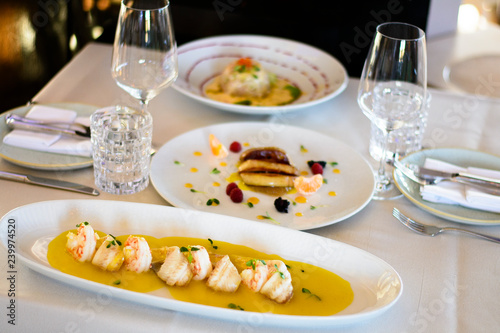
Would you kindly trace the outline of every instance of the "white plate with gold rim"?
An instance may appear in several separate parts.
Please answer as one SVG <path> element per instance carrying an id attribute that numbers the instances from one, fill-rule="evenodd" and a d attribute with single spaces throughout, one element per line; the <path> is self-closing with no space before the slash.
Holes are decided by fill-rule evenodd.
<path id="1" fill-rule="evenodd" d="M 379 315 L 395 304 L 401 295 L 403 288 L 400 276 L 388 263 L 365 251 L 340 242 L 310 234 L 266 224 L 258 224 L 232 217 L 158 205 L 102 200 L 59 200 L 34 203 L 17 208 L 7 213 L 0 221 L 0 229 L 6 231 L 15 228 L 16 259 L 36 271 L 60 282 L 96 293 L 103 293 L 113 298 L 196 315 L 239 322 L 253 322 L 258 314 L 259 324 L 272 326 L 315 327 L 327 327 L 358 323 Z M 166 288 L 147 293 L 134 292 L 90 281 L 66 274 L 50 266 L 47 259 L 47 248 L 50 241 L 61 233 L 74 228 L 76 224 L 87 220 L 98 230 L 116 235 L 140 234 L 158 237 L 179 236 L 206 238 L 248 246 L 263 252 L 276 254 L 287 260 L 305 261 L 333 272 L 349 282 L 354 294 L 354 301 L 341 312 L 330 316 L 282 315 L 235 310 L 185 302 L 173 299 Z M 9 232 L 2 232 L 0 236 L 0 241 L 5 248 L 9 248 Z M 247 237 L 251 233 L 260 237 Z"/>
<path id="2" fill-rule="evenodd" d="M 319 104 L 339 95 L 346 87 L 348 82 L 348 75 L 342 64 L 336 59 L 327 53 L 314 47 L 295 41 L 272 37 L 252 35 L 228 35 L 201 39 L 182 45 L 178 48 L 178 57 L 179 75 L 173 87 L 185 95 L 207 105 L 226 111 L 249 114 L 273 114 L 289 112 Z M 281 78 L 285 79 L 301 89 L 303 95 L 291 104 L 279 106 L 250 106 L 225 103 L 209 99 L 204 92 L 204 88 L 208 82 L 220 74 L 227 65 L 236 60 L 248 57 L 260 62 L 262 67 Z"/>
<path id="3" fill-rule="evenodd" d="M 93 162 L 92 157 L 61 154 L 32 150 L 8 145 L 3 143 L 3 137 L 10 131 L 5 122 L 5 116 L 8 112 L 20 115 L 25 115 L 33 105 L 27 105 L 10 110 L 0 115 L 0 157 L 14 164 L 33 169 L 46 170 L 70 170 L 84 168 L 92 166 Z M 48 103 L 42 105 L 63 109 L 75 111 L 78 117 L 90 116 L 98 107 L 96 106 L 74 103 Z"/>
<path id="4" fill-rule="evenodd" d="M 321 227 L 341 221 L 355 214 L 365 207 L 371 199 L 375 184 L 372 168 L 363 157 L 346 144 L 329 136 L 298 127 L 262 122 L 240 122 L 214 125 L 189 131 L 171 140 L 158 150 L 153 158 L 151 168 L 151 182 L 162 197 L 174 206 L 244 218 L 255 221 L 272 223 L 294 229 L 305 230 Z M 240 153 L 230 153 L 225 159 L 218 159 L 211 152 L 208 140 L 210 134 L 214 134 L 227 148 L 234 140 L 246 145 L 242 148 L 274 146 L 285 150 L 295 166 L 301 171 L 311 176 L 307 161 L 311 160 L 328 162 L 323 174 L 326 183 L 315 193 L 309 196 L 301 196 L 296 193 L 281 196 L 291 202 L 288 213 L 279 213 L 274 206 L 274 201 L 277 197 L 248 190 L 244 191 L 244 202 L 240 204 L 233 203 L 225 192 L 227 184 L 232 181 L 236 173 Z M 249 198 L 257 198 L 259 202 L 251 207 L 245 204 Z M 221 203 L 216 206 L 207 206 L 208 200 L 216 198 Z M 331 162 L 339 163 L 332 167 Z"/>

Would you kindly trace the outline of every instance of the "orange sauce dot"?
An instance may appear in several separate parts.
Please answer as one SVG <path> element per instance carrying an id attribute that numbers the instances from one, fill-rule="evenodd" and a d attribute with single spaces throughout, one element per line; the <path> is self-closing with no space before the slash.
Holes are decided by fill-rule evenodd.
<path id="1" fill-rule="evenodd" d="M 258 204 L 261 201 L 256 197 L 251 197 L 249 198 L 248 198 L 247 202 L 250 203 L 252 203 L 254 205 Z"/>
<path id="2" fill-rule="evenodd" d="M 298 203 L 305 203 L 307 202 L 307 198 L 306 198 L 302 196 L 299 196 L 295 198 L 295 201 Z"/>
<path id="3" fill-rule="evenodd" d="M 213 185 L 215 187 L 219 187 L 220 185 L 221 184 L 217 182 L 213 182 L 212 186 Z"/>
<path id="4" fill-rule="evenodd" d="M 199 171 L 198 170 L 198 169 L 193 167 L 193 168 L 190 169 L 190 171 L 194 173 Z"/>
<path id="5" fill-rule="evenodd" d="M 220 166 L 224 167 L 228 165 L 227 164 L 226 162 L 220 162 Z"/>
<path id="6" fill-rule="evenodd" d="M 309 174 L 308 171 L 302 171 L 301 170 L 300 175 L 305 176 L 307 176 Z"/>
<path id="7" fill-rule="evenodd" d="M 202 153 L 198 151 L 196 151 L 192 154 L 195 156 L 202 156 Z"/>
<path id="8" fill-rule="evenodd" d="M 186 183 L 184 186 L 187 188 L 191 188 L 194 186 L 190 183 Z"/>
<path id="9" fill-rule="evenodd" d="M 295 213 L 295 216 L 300 217 L 304 216 L 303 215 L 303 214 L 304 213 L 299 212 Z"/>
<path id="10" fill-rule="evenodd" d="M 333 173 L 339 174 L 341 171 L 339 169 L 335 168 L 334 170 L 333 168 Z"/>
<path id="11" fill-rule="evenodd" d="M 332 191 L 328 192 L 328 195 L 331 196 L 335 196 L 338 194 L 336 192 Z"/>
<path id="12" fill-rule="evenodd" d="M 262 215 L 258 215 L 257 218 L 262 220 L 266 218 L 266 217 Z"/>

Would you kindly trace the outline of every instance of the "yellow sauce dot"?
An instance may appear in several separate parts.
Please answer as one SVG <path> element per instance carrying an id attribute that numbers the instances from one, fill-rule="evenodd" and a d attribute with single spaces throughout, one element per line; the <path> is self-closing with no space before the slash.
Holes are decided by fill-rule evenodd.
<path id="1" fill-rule="evenodd" d="M 301 170 L 300 175 L 305 176 L 307 176 L 309 174 L 308 171 L 302 171 Z"/>
<path id="2" fill-rule="evenodd" d="M 261 201 L 256 197 L 251 197 L 249 198 L 248 198 L 247 202 L 250 203 L 252 203 L 254 205 L 258 204 Z"/>
<path id="3" fill-rule="evenodd" d="M 295 198 L 295 201 L 298 203 L 305 203 L 307 202 L 307 198 L 306 198 L 302 196 L 299 196 Z"/>
<path id="4" fill-rule="evenodd" d="M 246 142 L 242 144 L 244 145 L 243 146 L 247 147 L 250 146 L 250 143 Z"/>
<path id="5" fill-rule="evenodd" d="M 257 218 L 263 220 L 266 218 L 266 217 L 262 215 L 258 215 Z"/>
<path id="6" fill-rule="evenodd" d="M 193 167 L 193 168 L 190 169 L 190 171 L 194 173 L 199 171 L 198 170 L 198 169 Z"/>
<path id="7" fill-rule="evenodd" d="M 341 171 L 339 169 L 335 168 L 334 170 L 333 168 L 333 173 L 339 174 Z"/>
<path id="8" fill-rule="evenodd" d="M 328 192 L 328 195 L 331 196 L 335 196 L 338 194 L 336 192 L 332 191 Z"/>
<path id="9" fill-rule="evenodd" d="M 300 217 L 304 216 L 303 215 L 303 214 L 304 213 L 299 212 L 295 213 L 295 216 Z"/>
<path id="10" fill-rule="evenodd" d="M 202 156 L 202 153 L 198 151 L 196 151 L 192 154 L 195 156 Z"/>
<path id="11" fill-rule="evenodd" d="M 190 183 L 186 183 L 184 186 L 187 188 L 191 188 L 194 186 Z"/>
<path id="12" fill-rule="evenodd" d="M 220 185 L 220 183 L 216 182 L 215 181 L 212 185 L 215 187 L 219 187 Z"/>
<path id="13" fill-rule="evenodd" d="M 220 166 L 224 167 L 228 165 L 227 164 L 226 162 L 220 162 Z"/>

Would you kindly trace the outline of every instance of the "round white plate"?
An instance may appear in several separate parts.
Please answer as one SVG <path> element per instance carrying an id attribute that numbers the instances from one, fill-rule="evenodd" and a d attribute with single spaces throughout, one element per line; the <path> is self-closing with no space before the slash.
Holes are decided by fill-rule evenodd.
<path id="1" fill-rule="evenodd" d="M 423 200 L 420 191 L 420 185 L 412 181 L 401 173 L 395 170 L 394 175 L 395 183 L 401 192 L 412 202 L 419 207 L 437 216 L 453 221 L 467 224 L 490 225 L 500 224 L 500 214 L 496 213 L 472 209 L 456 205 L 434 203 Z M 419 151 L 409 155 L 402 159 L 402 163 L 414 164 L 419 166 L 423 165 L 427 157 L 439 160 L 460 166 L 467 167 L 476 167 L 480 168 L 500 170 L 500 157 L 477 151 L 464 149 L 452 148 L 439 148 Z"/>
<path id="2" fill-rule="evenodd" d="M 95 229 L 116 235 L 141 234 L 163 237 L 172 236 L 205 238 L 248 246 L 263 252 L 276 254 L 288 260 L 305 261 L 331 271 L 349 282 L 354 293 L 354 300 L 346 309 L 332 316 L 279 315 L 267 313 L 259 315 L 259 324 L 265 325 L 303 327 L 334 326 L 353 324 L 379 315 L 396 303 L 403 291 L 402 282 L 397 272 L 388 264 L 376 256 L 347 244 L 310 234 L 265 224 L 258 224 L 236 218 L 170 207 L 137 203 L 99 200 L 60 200 L 35 203 L 17 208 L 6 214 L 0 222 L 0 230 L 7 230 L 9 225 L 16 227 L 16 258 L 35 271 L 61 282 L 99 294 L 103 292 L 113 298 L 186 313 L 242 323 L 255 321 L 255 313 L 196 304 L 173 299 L 166 288 L 147 293 L 134 292 L 108 286 L 66 274 L 51 267 L 46 258 L 48 243 L 61 233 L 74 228 L 77 223 L 88 220 Z M 7 250 L 11 233 L 3 232 L 0 236 L 0 241 Z M 248 235 L 260 235 L 255 238 Z"/>
<path id="3" fill-rule="evenodd" d="M 27 149 L 3 144 L 3 137 L 10 131 L 5 122 L 5 115 L 8 113 L 13 113 L 21 115 L 25 115 L 29 110 L 33 106 L 29 105 L 16 108 L 8 111 L 0 115 L 0 157 L 14 164 L 33 169 L 46 170 L 69 170 L 83 168 L 91 166 L 93 162 L 92 158 L 82 156 L 58 154 Z M 94 106 L 74 103 L 48 103 L 43 105 L 59 108 L 76 111 L 78 117 L 89 116 L 99 107 Z"/>
<path id="4" fill-rule="evenodd" d="M 202 103 L 224 110 L 238 113 L 253 114 L 270 114 L 288 112 L 315 105 L 330 99 L 338 95 L 346 88 L 348 80 L 347 72 L 340 62 L 327 53 L 311 46 L 294 41 L 271 37 L 247 35 L 231 35 L 202 39 L 182 45 L 178 49 L 179 76 L 173 86 L 178 91 Z M 265 107 L 249 106 L 232 104 L 215 101 L 205 96 L 203 86 L 216 76 L 220 74 L 229 63 L 243 57 L 248 57 L 259 61 L 264 68 L 282 78 L 286 79 L 299 87 L 304 94 L 292 104 L 281 106 Z"/>
<path id="5" fill-rule="evenodd" d="M 234 216 L 256 221 L 271 223 L 298 230 L 305 230 L 320 227 L 341 221 L 360 211 L 371 199 L 375 184 L 373 171 L 365 159 L 347 145 L 331 137 L 308 130 L 296 127 L 262 122 L 240 122 L 215 125 L 194 130 L 183 134 L 166 143 L 153 157 L 151 169 L 151 181 L 160 195 L 174 206 Z M 310 160 L 339 163 L 334 167 L 327 165 L 323 175 L 327 182 L 314 194 L 307 197 L 307 203 L 297 203 L 298 193 L 283 196 L 294 204 L 290 205 L 288 213 L 279 213 L 274 206 L 275 196 L 244 190 L 244 202 L 251 197 L 257 197 L 260 202 L 251 208 L 243 203 L 239 204 L 233 203 L 225 192 L 229 177 L 237 172 L 237 164 L 240 153 L 231 153 L 224 159 L 217 159 L 211 152 L 208 140 L 209 134 L 213 134 L 227 147 L 234 141 L 249 144 L 245 148 L 275 146 L 285 150 L 295 166 L 301 171 L 311 172 L 306 162 Z M 207 206 L 207 201 L 214 198 L 220 201 L 219 206 Z M 213 174 L 214 168 L 221 172 Z M 191 184 L 193 188 L 188 188 L 185 184 Z M 262 215 L 273 219 L 262 219 Z M 192 168 L 196 168 L 197 172 L 192 172 Z M 202 156 L 195 156 L 196 151 Z M 333 173 L 336 168 L 340 173 Z M 335 192 L 335 197 L 329 194 Z"/>

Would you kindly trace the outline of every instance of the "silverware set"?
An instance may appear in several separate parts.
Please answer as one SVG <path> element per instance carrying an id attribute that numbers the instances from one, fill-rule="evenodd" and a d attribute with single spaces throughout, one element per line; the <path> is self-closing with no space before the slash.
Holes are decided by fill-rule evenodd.
<path id="1" fill-rule="evenodd" d="M 5 116 L 5 121 L 8 127 L 15 129 L 21 129 L 31 131 L 53 134 L 60 134 L 80 138 L 90 138 L 90 127 L 79 123 L 67 123 L 55 122 L 41 121 L 21 116 L 13 113 L 10 113 Z"/>

